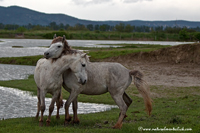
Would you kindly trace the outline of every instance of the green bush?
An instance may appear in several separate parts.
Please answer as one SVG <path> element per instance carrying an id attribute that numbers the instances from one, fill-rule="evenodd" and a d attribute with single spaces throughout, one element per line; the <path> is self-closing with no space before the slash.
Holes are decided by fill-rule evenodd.
<path id="1" fill-rule="evenodd" d="M 200 32 L 199 32 L 195 34 L 195 40 L 196 38 L 199 42 L 200 40 Z"/>

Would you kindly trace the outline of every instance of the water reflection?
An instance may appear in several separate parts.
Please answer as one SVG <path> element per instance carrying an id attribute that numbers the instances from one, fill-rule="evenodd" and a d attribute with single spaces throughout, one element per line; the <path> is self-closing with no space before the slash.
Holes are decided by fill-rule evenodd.
<path id="1" fill-rule="evenodd" d="M 46 48 L 40 46 L 50 46 L 50 44 L 52 40 L 42 39 L 0 39 L 0 40 L 4 42 L 0 42 L 0 57 L 13 57 L 28 56 L 39 55 L 43 55 L 43 54 L 46 49 Z M 110 47 L 109 44 L 152 44 L 169 45 L 176 45 L 181 44 L 188 43 L 190 42 L 176 42 L 152 41 L 118 41 L 100 40 L 68 40 L 69 45 L 72 46 L 91 47 Z M 21 46 L 24 48 L 14 48 L 11 46 Z M 98 44 L 107 44 L 109 45 L 96 45 Z"/>
<path id="2" fill-rule="evenodd" d="M 37 97 L 35 96 L 31 96 L 31 95 L 29 92 L 21 91 L 20 90 L 6 87 L 0 87 L 0 111 L 0 119 L 16 118 L 23 117 L 31 117 L 36 115 L 37 107 Z M 78 114 L 81 114 L 94 113 L 109 110 L 112 108 L 116 108 L 116 106 L 111 105 L 99 104 L 83 103 L 79 102 L 78 105 Z M 48 108 L 50 104 L 51 100 L 50 98 L 46 98 L 45 100 L 46 104 L 46 109 L 44 114 L 47 115 L 48 115 Z M 64 114 L 64 108 L 61 108 L 60 110 L 60 114 Z M 55 108 L 53 112 L 53 115 L 56 115 L 56 105 Z M 73 112 L 71 108 L 71 106 L 69 110 L 70 114 L 74 113 Z"/>

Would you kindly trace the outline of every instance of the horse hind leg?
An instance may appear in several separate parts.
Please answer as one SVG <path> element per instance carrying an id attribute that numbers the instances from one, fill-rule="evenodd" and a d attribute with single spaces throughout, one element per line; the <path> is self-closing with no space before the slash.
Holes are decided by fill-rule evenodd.
<path id="1" fill-rule="evenodd" d="M 128 109 L 128 107 L 123 98 L 123 96 L 118 94 L 119 95 L 114 95 L 114 96 L 111 94 L 112 97 L 118 106 L 120 110 L 120 115 L 117 122 L 113 128 L 116 129 L 121 129 L 124 117 L 125 117 L 127 109 Z"/>
<path id="2" fill-rule="evenodd" d="M 60 93 L 56 101 L 57 111 L 56 119 L 60 119 L 59 113 L 60 107 L 61 109 L 63 107 L 63 103 L 62 94 Z"/>
<path id="3" fill-rule="evenodd" d="M 40 111 L 40 104 L 41 106 L 40 97 L 40 89 L 38 87 L 37 92 L 37 96 L 38 100 L 37 107 L 36 119 L 38 119 Z"/>
<path id="4" fill-rule="evenodd" d="M 124 100 L 128 108 L 131 104 L 132 102 L 132 99 L 124 92 L 123 96 L 123 100 Z M 126 114 L 124 118 L 128 117 L 127 116 Z"/>

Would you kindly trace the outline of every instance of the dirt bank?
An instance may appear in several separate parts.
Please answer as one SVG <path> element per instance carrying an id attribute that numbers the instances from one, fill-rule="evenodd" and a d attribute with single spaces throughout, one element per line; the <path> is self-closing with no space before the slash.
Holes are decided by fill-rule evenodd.
<path id="1" fill-rule="evenodd" d="M 165 48 L 150 52 L 140 53 L 129 54 L 129 55 L 110 58 L 103 60 L 105 61 L 114 62 L 118 62 L 122 64 L 128 68 L 132 70 L 133 69 L 141 70 L 144 73 L 149 84 L 154 85 L 178 86 L 180 87 L 185 86 L 183 87 L 194 86 L 200 86 L 200 44 L 195 43 L 197 44 L 191 44 L 179 45 L 167 48 Z"/>

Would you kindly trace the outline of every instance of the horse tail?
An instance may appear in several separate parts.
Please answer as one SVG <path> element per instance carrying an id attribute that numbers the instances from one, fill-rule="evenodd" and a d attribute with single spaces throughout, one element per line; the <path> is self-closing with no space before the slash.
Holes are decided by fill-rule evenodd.
<path id="1" fill-rule="evenodd" d="M 142 96 L 144 100 L 145 104 L 146 110 L 149 116 L 150 116 L 152 109 L 152 99 L 150 97 L 150 89 L 147 84 L 143 79 L 143 75 L 140 71 L 136 70 L 131 71 L 129 72 L 132 77 L 133 75 L 134 79 L 134 83 L 137 88 L 139 92 Z"/>

